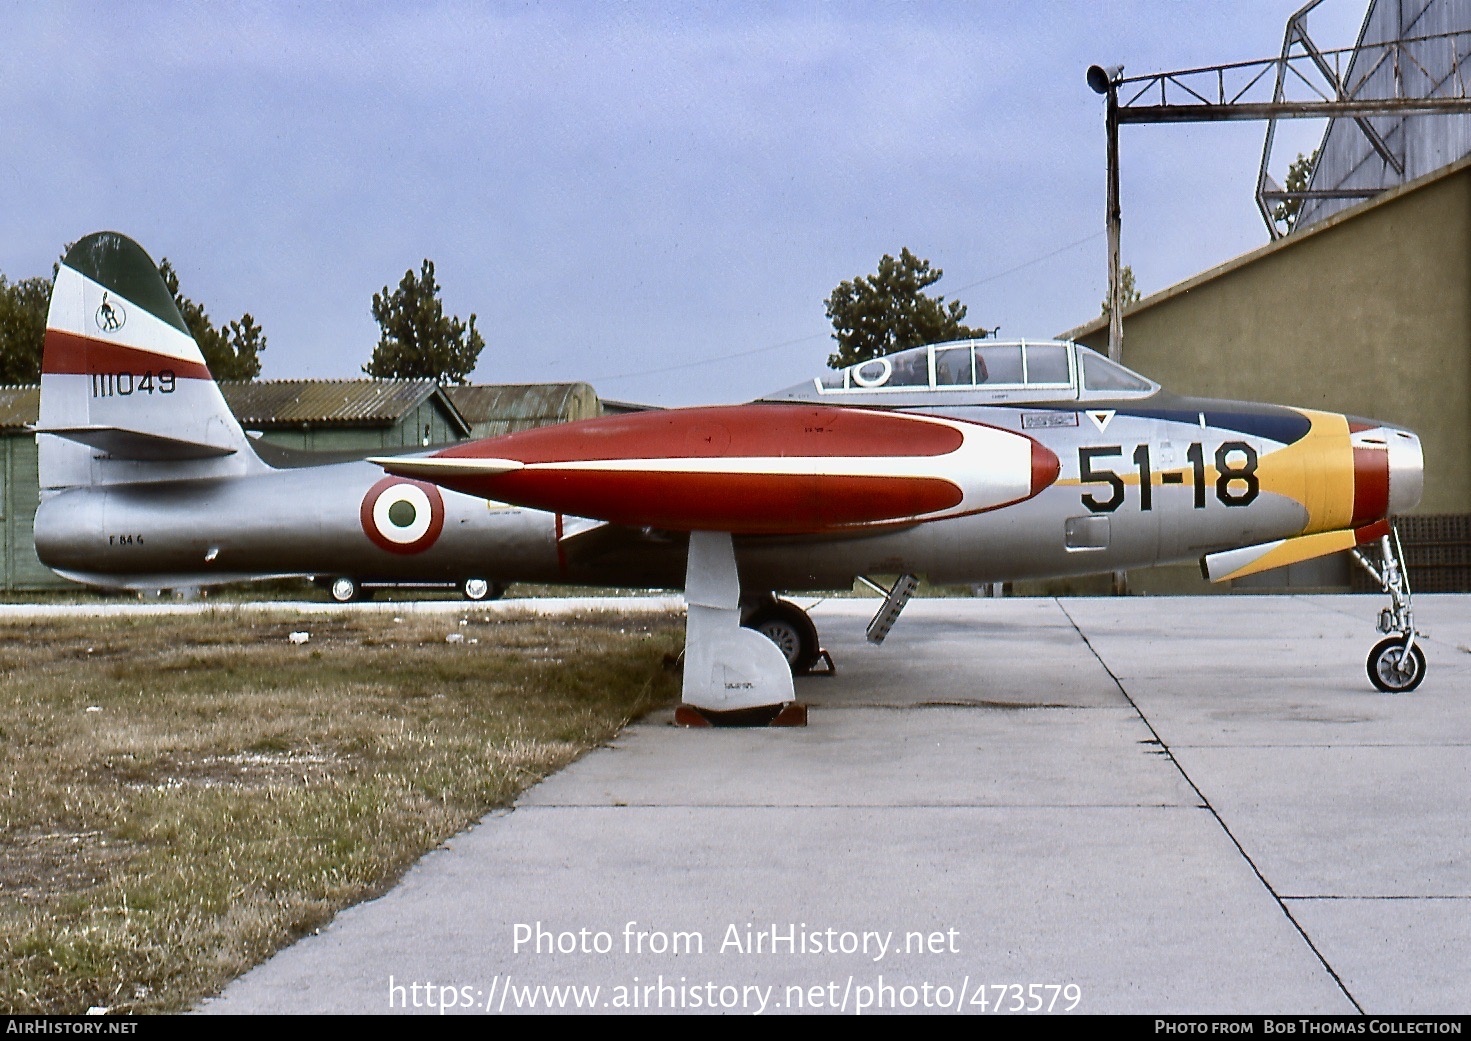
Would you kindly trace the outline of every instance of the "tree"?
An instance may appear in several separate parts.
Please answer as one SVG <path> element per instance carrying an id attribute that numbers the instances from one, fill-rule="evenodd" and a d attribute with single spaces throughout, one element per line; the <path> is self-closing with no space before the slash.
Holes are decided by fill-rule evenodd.
<path id="1" fill-rule="evenodd" d="M 1286 180 L 1286 191 L 1291 192 L 1307 191 L 1319 153 L 1315 149 L 1309 156 L 1299 153 L 1297 157 L 1290 165 Z M 1285 225 L 1285 231 L 1290 232 L 1294 226 L 1304 200 L 1300 198 L 1289 198 L 1277 204 L 1273 211 L 1273 218 L 1277 223 Z"/>
<path id="2" fill-rule="evenodd" d="M 931 297 L 922 292 L 941 278 L 944 272 L 904 248 L 897 260 L 888 254 L 881 259 L 877 273 L 841 283 L 825 301 L 827 316 L 832 320 L 839 349 L 828 358 L 829 367 L 837 369 L 919 345 L 956 339 L 979 338 L 988 335 L 988 330 L 971 328 L 962 324 L 968 308 L 955 300 L 947 304 L 942 296 Z"/>
<path id="3" fill-rule="evenodd" d="M 1120 292 L 1122 305 L 1126 309 L 1141 299 L 1141 294 L 1136 286 L 1135 276 L 1131 266 L 1125 265 L 1120 272 Z M 1106 318 L 1111 315 L 1111 304 L 1109 299 L 1105 298 L 1102 302 L 1102 316 Z"/>
<path id="4" fill-rule="evenodd" d="M 37 277 L 11 283 L 0 273 L 0 384 L 27 384 L 39 382 L 47 316 L 52 286 L 60 264 L 54 264 L 52 279 Z M 266 337 L 249 312 L 216 330 L 202 306 L 179 293 L 179 277 L 167 257 L 159 263 L 159 272 L 215 379 L 251 380 L 260 374 L 259 353 L 266 349 Z"/>
<path id="5" fill-rule="evenodd" d="M 406 272 L 397 289 L 390 292 L 387 286 L 373 296 L 371 313 L 381 328 L 380 339 L 364 372 L 375 378 L 433 379 L 440 383 L 465 383 L 467 374 L 474 368 L 485 343 L 475 327 L 476 315 L 471 313 L 468 323 L 444 315 L 432 262 L 426 258 L 417 277 L 411 269 Z"/>
<path id="6" fill-rule="evenodd" d="M 35 277 L 12 283 L 0 274 L 0 385 L 36 384 L 40 380 L 42 354 L 50 294 L 51 281 L 43 277 Z"/>
<path id="7" fill-rule="evenodd" d="M 260 374 L 259 353 L 266 349 L 266 338 L 249 312 L 219 328 L 214 327 L 203 306 L 182 295 L 179 290 L 179 278 L 170 261 L 164 257 L 159 264 L 159 271 L 186 325 L 199 347 L 210 372 L 216 380 L 252 380 Z"/>

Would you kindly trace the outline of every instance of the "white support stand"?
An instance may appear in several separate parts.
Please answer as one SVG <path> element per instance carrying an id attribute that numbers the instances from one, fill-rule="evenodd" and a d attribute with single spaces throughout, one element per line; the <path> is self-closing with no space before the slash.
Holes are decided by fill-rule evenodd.
<path id="1" fill-rule="evenodd" d="M 685 591 L 688 611 L 682 698 L 687 705 L 708 712 L 720 713 L 765 707 L 777 708 L 795 699 L 790 665 L 775 644 L 760 633 L 740 626 L 740 589 L 731 533 L 697 531 L 690 534 Z"/>

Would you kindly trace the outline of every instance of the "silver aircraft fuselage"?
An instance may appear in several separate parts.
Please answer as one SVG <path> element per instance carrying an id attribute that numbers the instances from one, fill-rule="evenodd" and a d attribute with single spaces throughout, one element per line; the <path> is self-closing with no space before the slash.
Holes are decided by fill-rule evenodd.
<path id="1" fill-rule="evenodd" d="M 1419 494 L 1419 447 L 1405 431 L 1371 427 L 1386 446 L 1357 452 L 1345 417 L 1236 403 L 1172 398 L 1161 393 L 1130 401 L 941 407 L 907 409 L 1024 434 L 1058 459 L 1057 478 L 1029 498 L 1000 508 L 925 523 L 878 525 L 835 533 L 737 536 L 736 547 L 743 586 L 755 589 L 814 590 L 848 587 L 858 575 L 912 573 L 937 582 L 988 582 L 1089 573 L 1201 558 L 1216 551 L 1339 528 L 1364 527 Z M 49 495 L 36 515 L 36 546 L 42 561 L 61 573 L 102 586 L 157 587 L 208 584 L 261 576 L 343 574 L 376 581 L 459 581 L 472 575 L 497 581 L 672 588 L 682 585 L 685 537 L 677 531 L 598 524 L 550 511 L 511 505 L 446 489 L 442 493 L 442 525 L 430 543 L 407 553 L 377 543 L 365 504 L 385 476 L 381 465 L 366 461 L 314 464 L 303 454 L 300 465 L 229 477 L 77 487 Z"/>

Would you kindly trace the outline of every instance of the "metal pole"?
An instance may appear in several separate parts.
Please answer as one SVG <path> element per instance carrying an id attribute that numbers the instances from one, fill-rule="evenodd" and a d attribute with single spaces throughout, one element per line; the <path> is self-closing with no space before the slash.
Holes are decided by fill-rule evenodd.
<path id="1" fill-rule="evenodd" d="M 1122 286 L 1120 256 L 1121 218 L 1118 138 L 1119 116 L 1117 86 L 1122 77 L 1123 66 L 1104 67 L 1095 65 L 1088 68 L 1087 79 L 1090 88 L 1106 97 L 1107 163 L 1107 210 L 1106 217 L 1109 273 L 1109 332 L 1108 355 L 1111 361 L 1121 362 L 1122 344 Z M 1127 572 L 1115 569 L 1112 573 L 1112 593 L 1117 596 L 1128 595 Z"/>
<path id="2" fill-rule="evenodd" d="M 1107 137 L 1107 231 L 1109 304 L 1109 327 L 1108 356 L 1112 361 L 1122 362 L 1122 290 L 1120 249 L 1121 227 L 1121 207 L 1120 202 L 1118 132 L 1119 126 L 1116 82 L 1109 81 L 1107 95 L 1106 123 Z"/>
<path id="3" fill-rule="evenodd" d="M 1110 82 L 1107 97 L 1107 239 L 1109 276 L 1109 298 L 1110 302 L 1108 356 L 1111 361 L 1121 362 L 1123 329 L 1122 316 L 1122 287 L 1120 255 L 1121 219 L 1119 172 L 1117 89 L 1115 83 Z M 1114 596 L 1128 596 L 1127 571 L 1115 570 L 1112 574 L 1112 592 Z"/>

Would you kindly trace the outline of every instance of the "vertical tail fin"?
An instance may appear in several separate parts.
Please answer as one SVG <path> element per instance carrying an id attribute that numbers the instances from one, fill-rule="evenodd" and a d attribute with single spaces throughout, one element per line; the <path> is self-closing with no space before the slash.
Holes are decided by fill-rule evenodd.
<path id="1" fill-rule="evenodd" d="M 230 411 L 154 262 L 140 246 L 121 234 L 104 232 L 87 236 L 70 248 L 59 268 L 52 293 L 43 354 L 38 441 L 41 489 L 45 492 L 73 486 L 221 476 L 244 473 L 262 467 L 239 424 Z"/>

